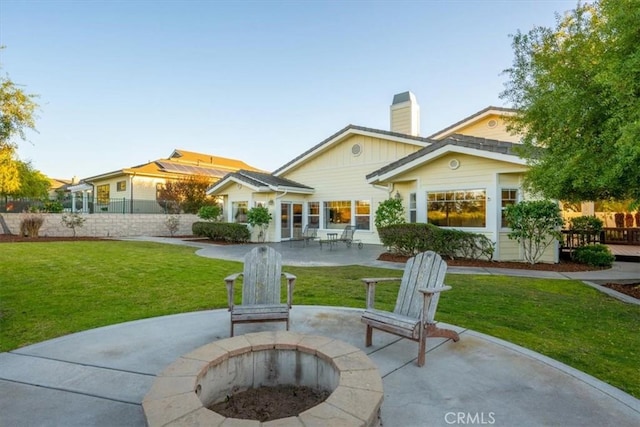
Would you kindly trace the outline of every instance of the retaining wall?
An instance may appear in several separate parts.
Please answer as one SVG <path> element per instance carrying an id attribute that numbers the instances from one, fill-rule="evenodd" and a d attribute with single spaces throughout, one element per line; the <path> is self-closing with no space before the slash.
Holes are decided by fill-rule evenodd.
<path id="1" fill-rule="evenodd" d="M 76 236 L 105 237 L 159 236 L 171 236 L 170 232 L 166 225 L 167 215 L 155 214 L 88 214 L 82 216 L 86 219 L 82 227 L 76 228 Z M 40 236 L 47 237 L 72 236 L 74 231 L 61 223 L 62 214 L 45 213 L 41 214 L 45 219 L 44 223 L 39 232 Z M 6 232 L 5 224 L 11 234 L 19 234 L 21 220 L 28 214 L 20 213 L 2 213 L 0 217 L 0 233 Z M 189 214 L 181 214 L 178 229 L 174 235 L 192 235 L 192 224 L 200 220 L 197 215 Z"/>

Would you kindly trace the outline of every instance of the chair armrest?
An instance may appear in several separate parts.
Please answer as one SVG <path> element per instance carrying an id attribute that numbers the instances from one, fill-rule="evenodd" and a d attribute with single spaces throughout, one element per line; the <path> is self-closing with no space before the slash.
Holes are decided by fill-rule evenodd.
<path id="1" fill-rule="evenodd" d="M 285 278 L 287 282 L 287 304 L 290 309 L 292 306 L 293 291 L 294 291 L 295 282 L 297 278 L 295 275 L 289 273 L 283 272 L 282 274 Z"/>
<path id="2" fill-rule="evenodd" d="M 375 296 L 375 285 L 379 282 L 401 281 L 401 277 L 395 278 L 386 277 L 388 278 L 364 278 L 360 280 L 365 284 L 366 290 L 366 309 L 368 310 L 374 308 Z"/>
<path id="3" fill-rule="evenodd" d="M 236 273 L 226 277 L 224 280 L 226 284 L 228 301 L 228 308 L 230 312 L 233 309 L 234 303 L 234 284 L 237 278 L 243 275 L 243 273 Z"/>
<path id="4" fill-rule="evenodd" d="M 371 283 L 386 282 L 395 281 L 399 281 L 403 278 L 399 277 L 387 277 L 385 278 L 363 278 L 361 279 L 364 283 L 368 284 Z"/>
<path id="5" fill-rule="evenodd" d="M 437 288 L 423 289 L 418 289 L 418 291 L 424 294 L 431 294 L 431 295 L 436 293 L 446 291 L 452 289 L 452 287 L 450 286 L 442 286 Z"/>

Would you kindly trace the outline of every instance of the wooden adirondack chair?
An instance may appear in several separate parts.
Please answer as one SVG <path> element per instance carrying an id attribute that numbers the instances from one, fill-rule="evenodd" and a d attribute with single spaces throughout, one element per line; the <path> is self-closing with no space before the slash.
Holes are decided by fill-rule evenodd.
<path id="1" fill-rule="evenodd" d="M 260 246 L 253 249 L 245 256 L 243 273 L 232 274 L 224 279 L 227 289 L 229 310 L 231 315 L 231 323 L 230 336 L 234 336 L 234 325 L 238 323 L 261 322 L 271 322 L 282 321 L 286 322 L 286 329 L 289 330 L 289 311 L 292 305 L 292 297 L 296 276 L 281 272 L 281 255 L 271 247 L 265 246 Z M 234 285 L 239 276 L 243 276 L 242 293 L 242 302 L 239 306 L 234 304 Z M 281 303 L 281 280 L 284 276 L 287 286 L 287 303 Z"/>
<path id="2" fill-rule="evenodd" d="M 375 285 L 380 282 L 398 281 L 398 278 L 368 278 L 362 279 L 367 290 L 367 304 L 366 309 L 361 319 L 366 325 L 366 346 L 372 346 L 372 333 L 374 328 L 419 342 L 417 365 L 422 367 L 425 362 L 426 337 L 445 337 L 457 342 L 460 338 L 454 330 L 437 328 L 434 318 L 441 292 L 452 288 L 443 284 L 447 265 L 436 252 L 429 251 L 418 254 L 407 261 L 401 283 L 394 311 L 390 312 L 374 309 Z"/>

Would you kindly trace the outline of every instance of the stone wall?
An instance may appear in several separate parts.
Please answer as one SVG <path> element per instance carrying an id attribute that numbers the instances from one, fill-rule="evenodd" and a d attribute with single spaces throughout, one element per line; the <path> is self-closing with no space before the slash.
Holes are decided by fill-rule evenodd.
<path id="1" fill-rule="evenodd" d="M 82 215 L 86 220 L 81 228 L 76 228 L 76 236 L 107 237 L 154 236 L 170 236 L 171 234 L 165 223 L 169 216 L 160 214 L 88 214 Z M 73 230 L 66 227 L 61 223 L 62 214 L 40 213 L 46 219 L 39 233 L 40 236 L 73 236 Z M 2 213 L 0 217 L 0 233 L 5 233 L 5 224 L 11 234 L 19 234 L 21 220 L 28 214 L 20 213 Z M 197 215 L 189 214 L 181 214 L 178 230 L 175 235 L 192 235 L 192 224 L 200 220 Z"/>

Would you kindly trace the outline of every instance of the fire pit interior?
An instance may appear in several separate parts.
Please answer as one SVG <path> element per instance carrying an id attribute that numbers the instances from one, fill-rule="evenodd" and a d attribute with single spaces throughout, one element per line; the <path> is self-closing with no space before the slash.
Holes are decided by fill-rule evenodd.
<path id="1" fill-rule="evenodd" d="M 279 419 L 279 426 L 295 426 L 312 424 L 325 425 L 335 424 L 359 426 L 379 426 L 379 412 L 383 397 L 382 383 L 378 369 L 363 352 L 349 344 L 326 337 L 299 334 L 287 331 L 253 333 L 213 342 L 181 357 L 163 371 L 157 378 L 143 402 L 143 408 L 149 426 L 171 425 L 190 425 L 198 423 L 217 425 L 238 425 L 246 423 L 246 419 L 226 417 L 208 408 L 231 399 L 244 391 L 267 387 L 292 388 L 300 387 L 328 394 L 326 400 L 310 408 Z"/>

